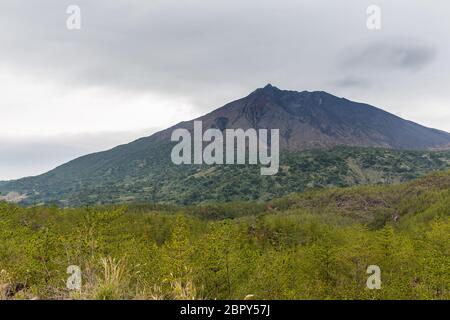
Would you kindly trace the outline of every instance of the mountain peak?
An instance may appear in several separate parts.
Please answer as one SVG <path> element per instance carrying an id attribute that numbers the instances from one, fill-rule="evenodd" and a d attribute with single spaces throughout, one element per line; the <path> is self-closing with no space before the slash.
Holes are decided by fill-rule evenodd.
<path id="1" fill-rule="evenodd" d="M 278 88 L 269 83 L 262 89 L 269 90 L 273 89 L 277 89 L 279 90 Z"/>
<path id="2" fill-rule="evenodd" d="M 248 96 L 230 103 L 205 116 L 200 118 L 207 127 L 223 129 L 254 128 L 279 129 L 282 137 L 280 141 L 280 148 L 294 151 L 318 148 L 325 148 L 339 145 L 388 148 L 415 150 L 424 150 L 444 146 L 450 142 L 450 134 L 445 132 L 424 127 L 410 121 L 407 121 L 371 105 L 355 102 L 330 94 L 325 91 L 300 91 L 282 90 L 269 83 L 264 87 L 257 89 Z"/>
<path id="3" fill-rule="evenodd" d="M 254 92 L 257 93 L 264 93 L 271 94 L 281 92 L 283 91 L 269 83 L 267 85 L 261 88 L 256 89 Z"/>
<path id="4" fill-rule="evenodd" d="M 272 95 L 277 94 L 275 95 L 286 94 L 297 94 L 305 97 L 333 97 L 337 99 L 340 99 L 324 91 L 308 91 L 306 90 L 302 91 L 298 91 L 284 90 L 279 88 L 275 86 L 270 83 L 269 83 L 263 87 L 257 89 L 252 93 L 260 93 Z"/>

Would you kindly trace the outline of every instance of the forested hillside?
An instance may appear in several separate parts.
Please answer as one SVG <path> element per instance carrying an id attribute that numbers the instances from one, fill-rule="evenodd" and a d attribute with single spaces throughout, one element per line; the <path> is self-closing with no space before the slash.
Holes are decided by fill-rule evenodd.
<path id="1" fill-rule="evenodd" d="M 407 181 L 424 175 L 430 172 L 450 168 L 450 151 L 402 151 L 389 149 L 344 147 L 296 152 L 282 152 L 280 162 L 280 171 L 275 176 L 260 176 L 260 165 L 219 165 L 215 166 L 199 165 L 175 165 L 169 160 L 172 144 L 161 143 L 148 145 L 145 157 L 130 150 L 126 153 L 119 150 L 114 150 L 115 155 L 98 154 L 92 157 L 86 157 L 76 161 L 76 165 L 69 163 L 41 176 L 14 181 L 0 187 L 0 191 L 5 198 L 11 190 L 16 192 L 5 199 L 14 199 L 28 205 L 46 203 L 61 206 L 73 206 L 122 203 L 164 203 L 184 205 L 239 201 L 267 201 L 294 192 L 300 192 L 308 189 L 373 184 L 393 184 Z"/>
<path id="2" fill-rule="evenodd" d="M 430 175 L 407 183 L 387 186 L 377 185 L 309 191 L 280 198 L 265 204 L 235 203 L 183 207 L 156 205 L 129 205 L 68 209 L 53 207 L 24 207 L 0 202 L 0 296 L 4 299 L 58 298 L 89 299 L 242 299 L 249 295 L 261 299 L 450 299 L 450 171 Z M 83 285 L 81 291 L 68 291 L 65 286 L 68 265 L 77 265 L 82 269 Z M 380 290 L 369 290 L 366 286 L 368 265 L 378 265 L 381 269 L 382 286 Z"/>

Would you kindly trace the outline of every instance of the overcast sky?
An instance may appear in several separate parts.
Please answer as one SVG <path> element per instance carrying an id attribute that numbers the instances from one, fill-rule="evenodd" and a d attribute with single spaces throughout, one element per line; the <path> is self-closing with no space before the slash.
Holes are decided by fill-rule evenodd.
<path id="1" fill-rule="evenodd" d="M 282 89 L 299 90 L 324 90 L 336 95 L 371 104 L 410 120 L 450 132 L 450 1 L 434 0 L 432 5 L 427 0 L 270 0 L 95 0 L 0 0 L 0 180 L 12 179 L 42 173 L 77 156 L 122 144 L 185 120 L 192 119 L 269 83 Z M 68 30 L 66 25 L 68 5 L 78 5 L 81 10 L 81 30 Z M 381 8 L 381 30 L 369 30 L 366 25 L 368 7 L 373 3 Z"/>

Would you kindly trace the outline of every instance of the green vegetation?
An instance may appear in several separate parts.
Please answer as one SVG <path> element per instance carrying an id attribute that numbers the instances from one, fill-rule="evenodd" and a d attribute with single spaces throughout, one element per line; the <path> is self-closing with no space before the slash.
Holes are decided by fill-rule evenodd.
<path id="1" fill-rule="evenodd" d="M 238 165 L 208 166 L 192 165 L 174 166 L 170 160 L 171 145 L 163 142 L 149 144 L 144 155 L 131 152 L 125 154 L 119 149 L 113 149 L 107 156 L 101 153 L 90 157 L 85 157 L 56 169 L 42 176 L 20 180 L 0 186 L 0 191 L 5 196 L 11 191 L 17 191 L 11 195 L 25 205 L 43 204 L 56 204 L 60 206 L 75 206 L 123 203 L 162 203 L 182 205 L 204 204 L 222 202 L 247 201 L 265 202 L 295 192 L 301 192 L 310 189 L 372 184 L 396 184 L 417 178 L 433 171 L 450 169 L 450 151 L 435 152 L 405 151 L 371 148 L 338 147 L 328 150 L 313 150 L 301 152 L 282 153 L 280 172 L 274 176 L 260 176 L 260 166 Z M 129 160 L 124 163 L 124 157 Z"/>
<path id="2" fill-rule="evenodd" d="M 181 207 L 165 205 L 122 205 L 86 208 L 24 207 L 0 202 L 0 297 L 11 299 L 49 298 L 58 299 L 242 299 L 248 295 L 261 299 L 450 299 L 450 171 L 433 174 L 407 183 L 387 186 L 379 185 L 315 190 L 283 197 L 265 204 L 235 203 Z M 83 285 L 81 291 L 67 291 L 65 284 L 68 277 L 66 270 L 69 265 L 79 265 L 83 273 Z M 381 266 L 382 290 L 366 289 L 366 270 L 369 265 Z"/>

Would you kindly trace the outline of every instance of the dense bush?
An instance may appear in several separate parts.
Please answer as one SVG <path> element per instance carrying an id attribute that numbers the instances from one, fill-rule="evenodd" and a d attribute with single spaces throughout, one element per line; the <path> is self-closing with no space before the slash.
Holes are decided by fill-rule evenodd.
<path id="1" fill-rule="evenodd" d="M 312 191 L 283 198 L 263 206 L 245 203 L 197 207 L 146 206 L 142 205 L 65 209 L 53 207 L 22 207 L 0 202 L 0 294 L 1 298 L 97 299 L 241 299 L 250 294 L 259 299 L 450 299 L 450 172 L 434 175 L 402 185 L 392 186 L 373 186 Z M 78 291 L 66 290 L 67 270 L 68 265 L 78 265 L 82 270 L 83 287 Z M 369 290 L 366 286 L 368 265 L 377 265 L 381 268 L 382 290 Z"/>

